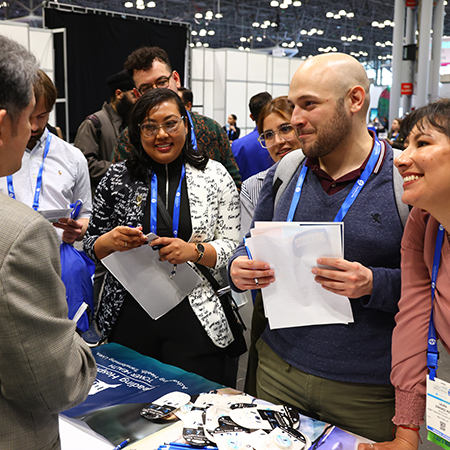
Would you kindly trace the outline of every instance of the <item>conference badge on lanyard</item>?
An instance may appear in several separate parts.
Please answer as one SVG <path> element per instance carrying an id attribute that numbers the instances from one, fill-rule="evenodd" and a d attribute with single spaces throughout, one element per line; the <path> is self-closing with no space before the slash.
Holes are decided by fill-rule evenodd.
<path id="1" fill-rule="evenodd" d="M 435 290 L 443 240 L 445 229 L 440 223 L 437 235 L 433 263 L 431 279 L 431 300 L 432 304 L 430 318 L 428 335 L 427 366 L 429 370 L 429 375 L 427 375 L 426 419 L 429 440 L 446 449 L 450 449 L 450 383 L 436 378 L 436 372 L 438 365 L 438 360 L 437 337 L 434 322 L 433 314 Z"/>

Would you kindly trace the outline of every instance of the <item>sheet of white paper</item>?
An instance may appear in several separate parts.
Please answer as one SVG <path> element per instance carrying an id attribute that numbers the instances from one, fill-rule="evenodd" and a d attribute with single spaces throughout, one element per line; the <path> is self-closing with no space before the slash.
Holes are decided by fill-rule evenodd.
<path id="1" fill-rule="evenodd" d="M 61 441 L 61 450 L 68 450 L 93 449 L 98 450 L 111 450 L 114 446 L 107 439 L 92 430 L 86 423 L 60 415 L 59 418 L 59 429 Z"/>
<path id="2" fill-rule="evenodd" d="M 43 210 L 38 210 L 37 212 L 41 214 L 43 217 L 51 222 L 57 222 L 61 218 L 69 218 L 72 210 L 70 207 L 66 209 Z"/>
<path id="3" fill-rule="evenodd" d="M 275 228 L 268 228 L 268 235 L 260 234 L 247 239 L 247 244 L 250 249 L 253 259 L 267 262 L 274 269 L 276 281 L 262 290 L 266 315 L 271 329 L 333 323 L 345 323 L 354 322 L 350 303 L 348 298 L 328 292 L 315 282 L 311 269 L 317 265 L 316 260 L 320 257 L 342 257 L 342 224 L 335 223 L 309 226 L 303 222 L 302 226 L 287 225 L 287 227 L 279 226 L 278 236 L 274 236 Z M 279 236 L 286 233 L 287 237 Z"/>
<path id="4" fill-rule="evenodd" d="M 176 276 L 171 280 L 170 277 L 173 267 L 170 263 L 159 261 L 159 252 L 154 250 L 149 245 L 145 245 L 135 249 L 123 252 L 116 252 L 104 258 L 102 262 L 107 268 L 121 283 L 148 313 L 155 320 L 162 316 L 178 304 L 201 281 L 200 276 L 186 263 L 177 266 Z"/>

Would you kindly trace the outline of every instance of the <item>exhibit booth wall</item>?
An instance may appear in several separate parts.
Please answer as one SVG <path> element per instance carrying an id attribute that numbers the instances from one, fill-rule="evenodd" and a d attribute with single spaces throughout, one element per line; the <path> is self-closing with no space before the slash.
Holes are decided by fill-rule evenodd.
<path id="1" fill-rule="evenodd" d="M 0 34 L 8 37 L 18 42 L 34 54 L 39 61 L 41 69 L 45 71 L 50 78 L 55 82 L 54 53 L 53 52 L 53 33 L 51 30 L 35 28 L 31 28 L 28 24 L 4 21 L 0 21 Z M 50 116 L 49 121 L 52 125 L 56 123 L 55 111 L 53 111 Z M 61 101 L 65 101 L 62 97 Z"/>

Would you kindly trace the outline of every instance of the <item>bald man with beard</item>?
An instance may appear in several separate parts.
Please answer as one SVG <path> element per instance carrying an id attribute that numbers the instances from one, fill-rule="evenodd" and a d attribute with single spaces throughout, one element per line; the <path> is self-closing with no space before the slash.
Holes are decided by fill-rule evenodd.
<path id="1" fill-rule="evenodd" d="M 295 207 L 292 220 L 296 222 L 331 222 L 335 220 L 344 222 L 344 259 L 321 257 L 310 274 L 324 289 L 349 299 L 355 322 L 348 324 L 331 324 L 275 329 L 267 327 L 257 345 L 259 360 L 257 375 L 257 396 L 271 402 L 290 404 L 303 414 L 338 426 L 344 429 L 377 441 L 393 438 L 394 390 L 390 383 L 391 338 L 400 292 L 400 245 L 403 229 L 393 191 L 393 152 L 388 143 L 380 141 L 367 130 L 366 117 L 369 104 L 369 81 L 364 69 L 356 59 L 344 54 L 314 56 L 296 71 L 290 85 L 289 98 L 294 107 L 291 121 L 296 128 L 306 158 L 299 163 L 295 151 L 285 157 L 281 164 L 298 166 L 274 208 L 275 189 L 283 180 L 274 180 L 276 167 L 272 168 L 266 177 L 254 216 L 254 221 L 286 221 L 292 203 Z M 263 290 L 276 279 L 277 273 L 263 261 L 249 260 L 242 243 L 230 260 L 229 277 L 233 288 L 239 292 L 255 288 L 255 277 Z M 297 204 L 293 195 L 302 173 L 305 177 Z M 362 187 L 355 196 L 349 193 L 357 186 Z"/>

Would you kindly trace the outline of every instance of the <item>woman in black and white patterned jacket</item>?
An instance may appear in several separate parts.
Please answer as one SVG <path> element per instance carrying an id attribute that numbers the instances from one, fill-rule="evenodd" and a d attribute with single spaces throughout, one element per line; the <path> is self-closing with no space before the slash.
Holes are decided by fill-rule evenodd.
<path id="1" fill-rule="evenodd" d="M 84 241 L 84 250 L 96 262 L 116 251 L 126 251 L 148 243 L 144 235 L 154 230 L 159 237 L 150 244 L 163 246 L 159 251 L 160 259 L 178 265 L 191 261 L 211 268 L 211 272 L 220 284 L 224 281 L 220 273 L 238 244 L 240 224 L 239 213 L 239 196 L 232 178 L 221 164 L 195 152 L 191 143 L 191 127 L 183 104 L 177 94 L 168 89 L 154 89 L 139 98 L 131 113 L 129 130 L 134 152 L 127 161 L 112 165 L 96 190 L 90 222 Z M 139 352 L 221 383 L 233 384 L 224 375 L 228 361 L 221 348 L 226 347 L 233 339 L 220 302 L 205 278 L 183 301 L 159 319 L 153 320 L 112 274 L 107 273 L 97 316 L 97 323 L 102 338 L 122 344 Z M 151 198 L 156 198 L 156 190 L 152 196 L 151 186 L 156 188 L 171 217 L 180 215 L 177 238 L 158 213 L 151 212 Z M 175 200 L 177 193 L 182 198 L 178 208 Z"/>

